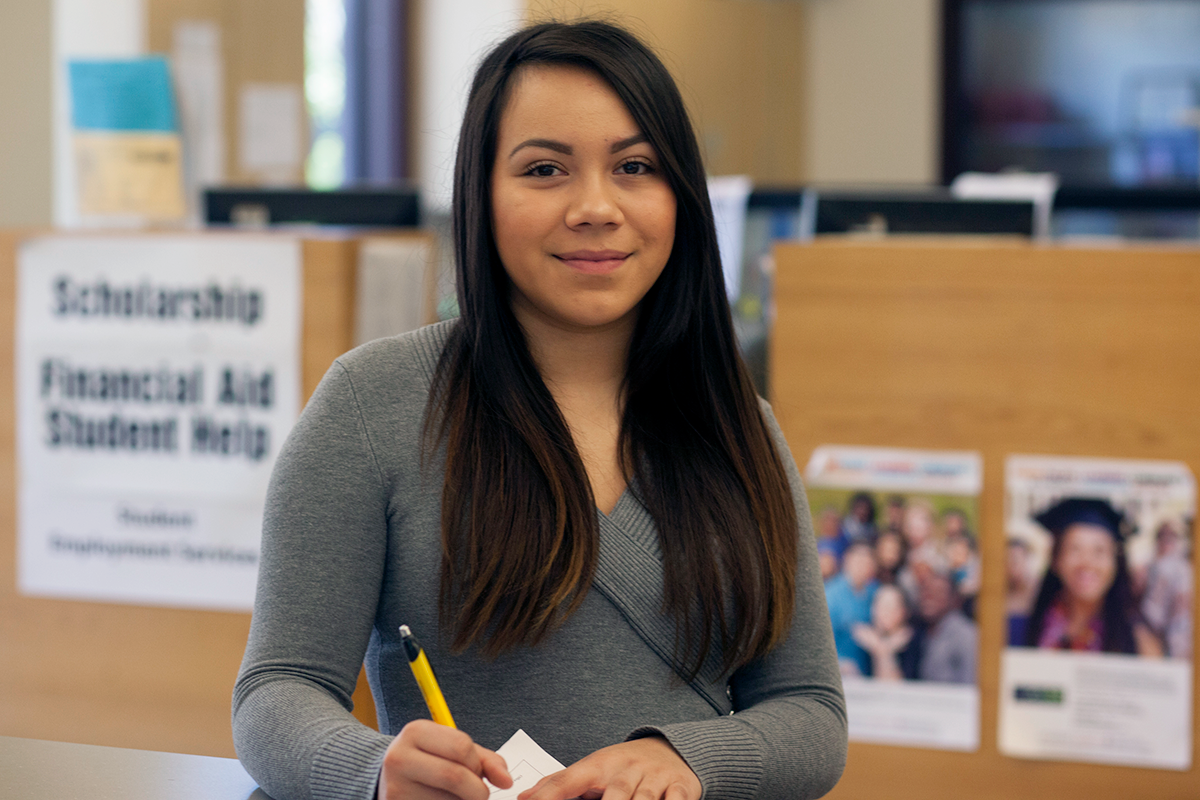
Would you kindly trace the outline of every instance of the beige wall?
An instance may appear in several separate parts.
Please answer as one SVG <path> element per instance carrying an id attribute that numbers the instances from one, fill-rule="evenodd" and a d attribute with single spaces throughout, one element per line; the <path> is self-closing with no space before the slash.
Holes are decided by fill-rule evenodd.
<path id="1" fill-rule="evenodd" d="M 526 0 L 532 16 L 613 12 L 632 23 L 659 51 L 676 76 L 695 119 L 711 173 L 747 173 L 761 183 L 934 182 L 939 177 L 939 0 L 812 0 L 784 2 L 761 0 Z"/>
<path id="2" fill-rule="evenodd" d="M 701 140 L 709 174 L 749 174 L 761 183 L 796 183 L 804 178 L 804 60 L 805 3 L 720 0 L 527 0 L 531 18 L 550 16 L 570 18 L 585 14 L 611 14 L 637 32 L 656 49 L 678 81 Z"/>
<path id="3" fill-rule="evenodd" d="M 818 182 L 932 182 L 938 179 L 940 47 L 939 40 L 939 0 L 810 0 L 802 5 L 807 9 L 808 120 L 805 145 L 809 179 Z"/>
<path id="4" fill-rule="evenodd" d="M 46 0 L 4 0 L 0 9 L 0 226 L 49 225 L 52 219 L 51 48 L 51 3 Z"/>
<path id="5" fill-rule="evenodd" d="M 304 76 L 304 36 L 305 0 L 147 0 L 148 34 L 147 39 L 150 52 L 170 54 L 173 48 L 174 25 L 181 20 L 213 21 L 220 28 L 224 67 L 224 111 L 226 147 L 226 175 L 229 182 L 252 181 L 255 176 L 246 175 L 239 169 L 237 125 L 240 87 L 246 83 L 291 83 L 302 91 Z M 303 176 L 297 173 L 293 178 L 299 182 Z"/>

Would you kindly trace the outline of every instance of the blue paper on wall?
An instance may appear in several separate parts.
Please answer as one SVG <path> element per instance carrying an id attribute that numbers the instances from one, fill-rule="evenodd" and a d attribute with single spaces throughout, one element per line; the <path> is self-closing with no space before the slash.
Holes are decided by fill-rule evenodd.
<path id="1" fill-rule="evenodd" d="M 76 130 L 143 131 L 173 132 L 177 130 L 177 118 L 167 61 L 160 56 L 126 60 L 78 60 L 68 63 L 73 109 L 73 125 Z"/>
<path id="2" fill-rule="evenodd" d="M 68 63 L 79 212 L 85 217 L 101 220 L 176 220 L 183 217 L 185 209 L 182 185 L 182 153 L 176 105 L 167 61 L 162 56 L 120 60 L 73 60 Z"/>

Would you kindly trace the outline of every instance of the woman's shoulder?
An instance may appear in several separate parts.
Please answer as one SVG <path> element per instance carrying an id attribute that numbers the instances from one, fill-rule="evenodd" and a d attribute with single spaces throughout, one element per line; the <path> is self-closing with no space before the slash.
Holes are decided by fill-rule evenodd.
<path id="1" fill-rule="evenodd" d="M 349 351 L 337 358 L 320 383 L 309 404 L 347 403 L 369 418 L 382 414 L 385 419 L 397 419 L 397 410 L 403 410 L 402 418 L 419 420 L 426 404 L 440 357 L 455 326 L 454 320 L 428 326 L 409 332 L 368 342 Z"/>
<path id="2" fill-rule="evenodd" d="M 427 385 L 431 382 L 439 360 L 451 333 L 457 324 L 457 320 L 447 320 L 404 333 L 367 342 L 340 356 L 335 362 L 354 382 L 389 382 L 400 376 L 417 379 Z"/>
<path id="3" fill-rule="evenodd" d="M 780 425 L 769 402 L 759 395 L 757 399 L 761 417 L 768 433 L 776 447 L 781 449 L 790 455 L 790 448 Z"/>
<path id="4" fill-rule="evenodd" d="M 768 400 L 760 395 L 756 395 L 759 409 L 761 414 L 768 423 L 777 425 L 772 407 Z"/>

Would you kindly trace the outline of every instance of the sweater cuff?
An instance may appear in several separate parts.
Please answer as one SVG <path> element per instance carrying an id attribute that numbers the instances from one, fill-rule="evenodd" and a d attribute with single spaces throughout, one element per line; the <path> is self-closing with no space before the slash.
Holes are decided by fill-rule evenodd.
<path id="1" fill-rule="evenodd" d="M 764 767 L 761 748 L 755 735 L 731 718 L 659 726 L 643 726 L 633 731 L 626 740 L 657 736 L 665 738 L 687 763 L 699 779 L 702 786 L 702 800 L 710 798 L 725 800 L 754 800 L 762 780 Z"/>
<path id="2" fill-rule="evenodd" d="M 365 727 L 346 726 L 321 747 L 313 761 L 310 782 L 313 800 L 373 800 L 376 795 L 378 780 L 384 756 L 392 738 Z"/>

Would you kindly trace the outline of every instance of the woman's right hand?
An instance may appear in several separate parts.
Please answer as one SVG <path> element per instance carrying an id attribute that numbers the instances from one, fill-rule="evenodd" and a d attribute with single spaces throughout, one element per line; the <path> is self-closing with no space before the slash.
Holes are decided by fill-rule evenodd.
<path id="1" fill-rule="evenodd" d="M 512 784 L 504 759 L 496 753 L 478 745 L 466 734 L 458 730 L 423 719 L 411 722 L 404 727 L 385 753 L 377 795 L 378 800 L 453 800 L 487 800 L 490 790 L 483 781 L 484 777 L 498 788 L 509 788 Z"/>

